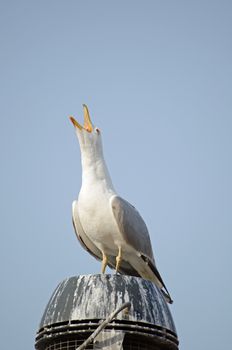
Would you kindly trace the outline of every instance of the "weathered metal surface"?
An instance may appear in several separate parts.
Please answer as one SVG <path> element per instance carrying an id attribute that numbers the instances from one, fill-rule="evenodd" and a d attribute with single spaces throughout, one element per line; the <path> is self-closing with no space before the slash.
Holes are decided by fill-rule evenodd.
<path id="1" fill-rule="evenodd" d="M 105 350 L 109 349 L 114 350 L 119 350 L 123 349 L 124 332 L 119 332 L 112 329 L 113 330 L 108 331 L 104 331 L 99 334 L 95 339 L 93 345 L 93 349 L 95 350 L 100 349 Z"/>
<path id="2" fill-rule="evenodd" d="M 175 326 L 168 306 L 161 292 L 152 282 L 136 277 L 121 275 L 104 275 L 84 275 L 68 278 L 59 284 L 52 296 L 46 308 L 40 323 L 40 329 L 62 322 L 70 322 L 78 320 L 82 321 L 87 320 L 95 320 L 104 319 L 119 306 L 124 303 L 130 301 L 132 306 L 128 312 L 122 312 L 117 316 L 117 320 L 122 320 L 133 322 L 142 322 L 152 324 L 166 329 L 176 334 Z"/>

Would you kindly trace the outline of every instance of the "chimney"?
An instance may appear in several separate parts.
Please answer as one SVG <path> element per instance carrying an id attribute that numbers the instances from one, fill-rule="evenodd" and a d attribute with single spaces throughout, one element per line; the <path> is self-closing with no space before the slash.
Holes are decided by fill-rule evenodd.
<path id="1" fill-rule="evenodd" d="M 161 292 L 152 282 L 136 277 L 115 274 L 113 275 L 102 274 L 100 275 L 84 275 L 68 278 L 59 284 L 53 293 L 43 314 L 36 337 L 35 348 L 38 350 L 75 350 L 82 345 L 108 316 L 121 307 L 125 303 L 130 302 L 130 308 L 124 309 L 116 315 L 114 319 L 97 335 L 92 340 L 84 349 L 105 349 L 117 350 L 121 349 L 136 350 L 156 350 L 163 349 L 178 350 L 178 339 L 174 323 L 168 306 Z"/>

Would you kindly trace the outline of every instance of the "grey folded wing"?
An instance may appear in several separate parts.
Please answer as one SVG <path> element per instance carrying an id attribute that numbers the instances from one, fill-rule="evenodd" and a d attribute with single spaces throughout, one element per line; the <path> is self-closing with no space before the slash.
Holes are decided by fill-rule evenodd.
<path id="1" fill-rule="evenodd" d="M 101 252 L 94 243 L 86 234 L 82 226 L 79 215 L 78 210 L 78 202 L 74 200 L 72 207 L 72 217 L 74 229 L 77 237 L 80 243 L 85 250 L 98 260 L 102 260 L 102 254 Z M 139 276 L 139 275 L 133 268 L 130 264 L 124 261 L 123 261 L 120 266 L 119 273 L 129 275 L 135 276 Z M 108 265 L 113 269 L 115 269 L 116 265 L 116 260 L 114 256 L 108 256 Z"/>
<path id="2" fill-rule="evenodd" d="M 111 204 L 114 216 L 117 223 L 119 229 L 126 243 L 133 247 L 136 251 L 145 256 L 154 264 L 155 264 L 149 233 L 146 225 L 143 219 L 139 213 L 134 206 L 133 206 L 128 202 L 122 198 L 118 196 L 113 196 L 111 199 Z"/>
<path id="3" fill-rule="evenodd" d="M 162 290 L 168 302 L 172 303 L 172 300 L 168 291 L 156 266 L 153 254 L 152 247 L 148 230 L 146 225 L 144 221 L 139 213 L 134 206 L 133 207 L 130 203 L 118 196 L 113 196 L 111 199 L 111 204 L 113 213 L 120 232 L 124 239 L 127 244 L 131 246 L 136 250 L 138 255 L 150 268 L 159 284 L 165 289 L 166 293 Z"/>

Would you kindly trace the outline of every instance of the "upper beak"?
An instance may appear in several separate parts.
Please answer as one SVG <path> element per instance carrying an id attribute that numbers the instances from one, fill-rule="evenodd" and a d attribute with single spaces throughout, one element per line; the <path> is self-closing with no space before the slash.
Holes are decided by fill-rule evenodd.
<path id="1" fill-rule="evenodd" d="M 84 129 L 89 132 L 92 132 L 93 130 L 93 125 L 91 121 L 88 109 L 88 108 L 85 104 L 83 105 L 84 111 L 84 124 L 83 126 L 81 125 L 71 116 L 70 119 L 74 126 L 75 127 L 76 127 L 80 130 Z"/>

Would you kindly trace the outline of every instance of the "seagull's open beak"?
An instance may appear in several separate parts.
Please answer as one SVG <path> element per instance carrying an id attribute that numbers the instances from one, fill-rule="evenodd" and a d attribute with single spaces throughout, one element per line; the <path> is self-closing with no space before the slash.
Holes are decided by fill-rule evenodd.
<path id="1" fill-rule="evenodd" d="M 84 111 L 84 126 L 80 125 L 71 115 L 70 119 L 74 126 L 75 127 L 76 127 L 80 130 L 84 129 L 89 132 L 92 132 L 93 130 L 93 125 L 90 118 L 88 109 L 86 105 L 83 105 Z"/>

